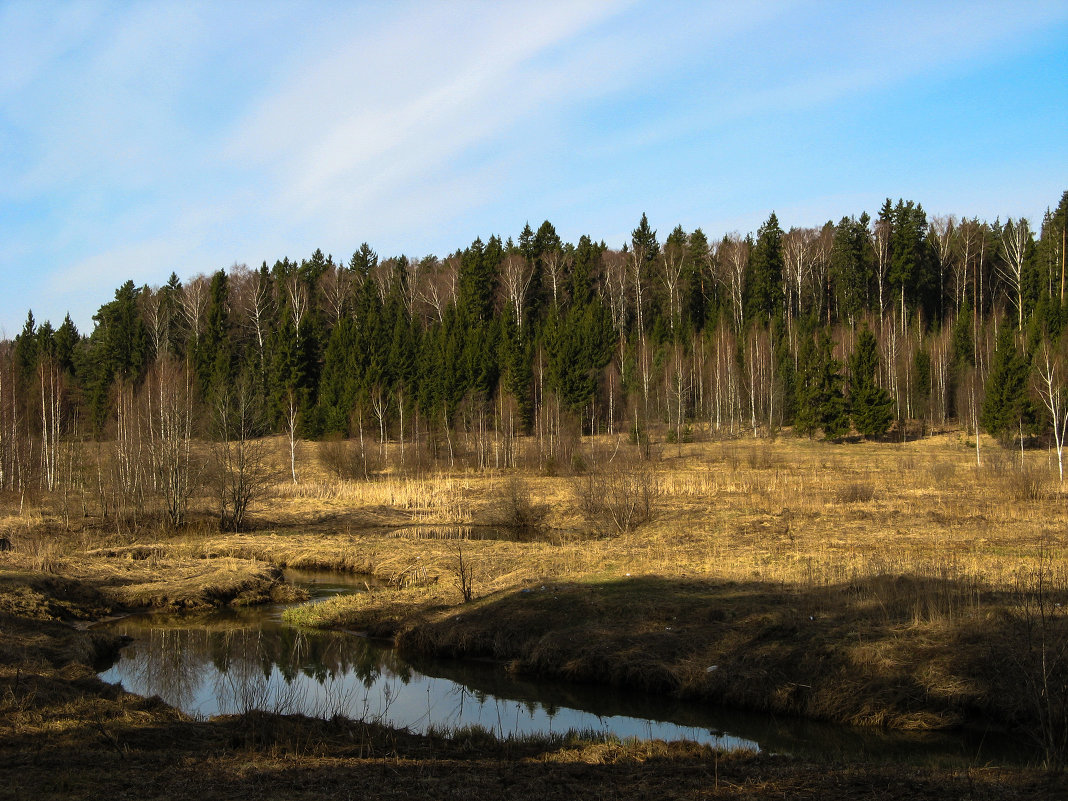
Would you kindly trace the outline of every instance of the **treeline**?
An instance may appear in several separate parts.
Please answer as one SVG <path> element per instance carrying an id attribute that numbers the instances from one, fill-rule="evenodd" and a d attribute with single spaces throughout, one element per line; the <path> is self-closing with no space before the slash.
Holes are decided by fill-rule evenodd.
<path id="1" fill-rule="evenodd" d="M 710 237 L 677 227 L 661 240 L 644 215 L 621 250 L 586 237 L 564 243 L 548 221 L 504 241 L 496 235 L 444 257 L 380 257 L 365 243 L 344 264 L 318 250 L 306 259 L 225 270 L 151 287 L 124 283 L 94 317 L 94 331 L 83 336 L 68 318 L 57 328 L 28 316 L 23 331 L 0 351 L 0 486 L 10 490 L 29 480 L 49 488 L 55 483 L 61 442 L 137 440 L 139 451 L 163 447 L 169 426 L 186 426 L 189 436 L 211 439 L 229 435 L 218 424 L 240 394 L 246 429 L 298 438 L 351 438 L 376 444 L 397 443 L 407 458 L 456 458 L 460 449 L 475 466 L 515 464 L 517 437 L 533 435 L 540 459 L 560 459 L 567 442 L 579 434 L 627 432 L 639 438 L 650 424 L 666 425 L 670 438 L 690 437 L 693 431 L 767 433 L 791 426 L 799 434 L 880 436 L 910 423 L 936 427 L 954 420 L 1004 436 L 1052 434 L 1060 444 L 1061 333 L 1065 320 L 1065 239 L 1068 191 L 1035 229 L 1026 219 L 998 221 L 927 216 L 921 204 L 887 200 L 876 216 L 846 217 L 818 228 L 783 228 L 773 213 L 755 234 Z"/>

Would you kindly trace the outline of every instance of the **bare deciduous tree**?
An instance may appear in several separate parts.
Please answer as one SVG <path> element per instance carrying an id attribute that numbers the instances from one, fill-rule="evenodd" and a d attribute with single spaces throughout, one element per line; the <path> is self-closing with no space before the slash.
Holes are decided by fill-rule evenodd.
<path id="1" fill-rule="evenodd" d="M 230 279 L 230 294 L 238 320 L 238 324 L 251 333 L 255 346 L 261 382 L 266 380 L 266 345 L 268 319 L 274 300 L 271 283 L 268 276 L 263 272 L 250 270 L 242 264 L 232 271 Z"/>
<path id="2" fill-rule="evenodd" d="M 552 249 L 542 254 L 542 262 L 545 272 L 548 277 L 552 295 L 552 303 L 554 307 L 558 307 L 562 284 L 570 256 L 559 249 Z"/>
<path id="3" fill-rule="evenodd" d="M 663 248 L 657 261 L 660 269 L 660 278 L 668 298 L 668 312 L 670 329 L 674 332 L 676 320 L 681 313 L 679 289 L 685 262 L 685 249 L 683 245 L 672 240 Z"/>
<path id="4" fill-rule="evenodd" d="M 1058 461 L 1059 479 L 1063 483 L 1063 455 L 1065 431 L 1068 426 L 1068 398 L 1066 394 L 1065 359 L 1063 348 L 1055 350 L 1048 342 L 1044 342 L 1035 358 L 1035 372 L 1033 383 L 1036 390 L 1050 419 Z"/>
<path id="5" fill-rule="evenodd" d="M 197 486 L 198 475 L 192 453 L 193 417 L 193 381 L 192 372 L 188 365 L 166 357 L 160 357 L 150 370 L 142 388 L 143 402 L 149 435 L 149 453 L 154 487 L 162 501 L 165 515 L 172 527 L 184 523 L 189 500 Z"/>
<path id="6" fill-rule="evenodd" d="M 954 216 L 934 216 L 929 223 L 929 231 L 933 236 L 939 267 L 939 309 L 944 302 L 946 276 L 951 272 L 956 276 L 955 264 L 959 256 L 957 223 Z"/>
<path id="7" fill-rule="evenodd" d="M 268 441 L 260 437 L 262 433 L 260 403 L 246 378 L 232 388 L 219 392 L 215 404 L 214 413 L 217 438 L 212 447 L 213 461 L 213 487 L 219 507 L 220 528 L 235 531 L 242 530 L 251 507 L 267 495 L 274 479 L 274 471 L 271 461 Z"/>
<path id="8" fill-rule="evenodd" d="M 716 251 L 717 279 L 724 288 L 730 299 L 731 310 L 735 333 L 741 332 L 743 316 L 743 296 L 744 282 L 749 256 L 749 245 L 739 234 L 735 233 L 723 239 L 718 245 Z"/>
<path id="9" fill-rule="evenodd" d="M 1022 331 L 1022 310 L 1024 285 L 1023 276 L 1026 251 L 1030 236 L 1028 221 L 1023 217 L 1015 223 L 1010 218 L 1000 230 L 1000 240 L 1003 258 L 998 267 L 998 273 L 1006 282 L 1012 295 L 1018 316 L 1018 330 Z"/>
<path id="10" fill-rule="evenodd" d="M 201 273 L 184 284 L 179 299 L 189 338 L 197 338 L 202 334 L 210 287 L 210 279 Z"/>
<path id="11" fill-rule="evenodd" d="M 510 253 L 505 257 L 501 270 L 501 286 L 513 313 L 517 327 L 521 330 L 523 326 L 525 305 L 528 291 L 534 272 L 534 265 L 519 253 Z"/>
<path id="12" fill-rule="evenodd" d="M 886 304 L 884 298 L 884 291 L 887 284 L 887 278 L 891 263 L 890 252 L 890 243 L 892 228 L 891 220 L 878 218 L 873 221 L 872 229 L 869 233 L 876 258 L 876 272 L 878 299 L 879 307 L 878 312 L 881 319 L 886 312 Z"/>
<path id="13" fill-rule="evenodd" d="M 336 325 L 345 313 L 352 289 L 352 272 L 343 265 L 330 263 L 320 279 L 319 284 L 331 326 Z"/>
<path id="14" fill-rule="evenodd" d="M 792 228 L 783 238 L 783 242 L 786 271 L 787 316 L 791 319 L 801 313 L 802 306 L 802 297 L 812 271 L 813 250 L 818 234 L 815 228 Z"/>
<path id="15" fill-rule="evenodd" d="M 424 283 L 422 298 L 434 311 L 439 323 L 444 321 L 445 310 L 456 302 L 457 284 L 459 269 L 459 257 L 451 256 L 443 261 L 437 262 Z"/>

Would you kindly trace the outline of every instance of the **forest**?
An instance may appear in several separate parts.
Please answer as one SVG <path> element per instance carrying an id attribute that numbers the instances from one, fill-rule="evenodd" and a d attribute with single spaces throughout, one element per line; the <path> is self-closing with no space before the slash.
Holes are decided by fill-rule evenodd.
<path id="1" fill-rule="evenodd" d="M 68 316 L 57 328 L 28 314 L 22 333 L 0 345 L 0 489 L 22 491 L 101 481 L 102 462 L 73 457 L 72 443 L 111 443 L 106 468 L 127 496 L 156 489 L 176 522 L 189 493 L 181 466 L 193 458 L 190 442 L 241 442 L 270 433 L 289 436 L 292 477 L 297 480 L 296 441 L 326 438 L 352 448 L 347 469 L 367 476 L 389 463 L 410 471 L 439 459 L 481 467 L 513 467 L 526 458 L 566 471 L 582 435 L 624 433 L 638 443 L 655 427 L 669 443 L 704 436 L 795 434 L 830 439 L 915 437 L 953 425 L 1026 445 L 1054 446 L 1059 460 L 1068 416 L 1065 281 L 1066 191 L 1037 227 L 1026 220 L 929 217 L 920 203 L 887 199 L 876 215 L 847 216 L 818 228 L 784 228 L 773 212 L 755 233 L 716 238 L 678 226 L 661 240 L 644 215 L 620 250 L 583 235 L 577 243 L 563 242 L 550 222 L 524 227 L 516 239 L 490 235 L 446 256 L 381 258 L 366 242 L 344 263 L 318 250 L 300 262 L 286 258 L 254 269 L 242 264 L 153 287 L 124 283 L 95 315 L 93 332 L 79 332 Z"/>

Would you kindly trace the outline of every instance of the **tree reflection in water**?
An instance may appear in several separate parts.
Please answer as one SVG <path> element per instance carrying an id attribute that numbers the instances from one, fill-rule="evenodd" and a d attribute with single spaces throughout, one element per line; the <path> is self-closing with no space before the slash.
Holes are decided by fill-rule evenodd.
<path id="1" fill-rule="evenodd" d="M 303 631 L 245 610 L 195 618 L 152 616 L 122 620 L 113 627 L 134 638 L 117 663 L 100 675 L 104 680 L 121 682 L 128 691 L 158 697 L 194 715 L 239 714 L 253 710 L 331 718 L 337 715 L 382 722 L 419 731 L 453 729 L 476 724 L 504 735 L 576 729 L 606 731 L 623 736 L 653 736 L 668 739 L 694 739 L 756 748 L 755 742 L 730 738 L 696 727 L 629 718 L 565 709 L 522 692 L 521 700 L 505 700 L 462 677 L 434 678 L 420 673 L 390 649 L 348 633 Z"/>
<path id="2" fill-rule="evenodd" d="M 706 707 L 701 704 L 599 687 L 540 681 L 481 663 L 450 661 L 405 661 L 393 650 L 348 633 L 307 631 L 281 624 L 277 609 L 227 611 L 200 618 L 151 616 L 125 619 L 111 626 L 134 638 L 117 663 L 100 675 L 105 681 L 120 682 L 129 691 L 148 696 L 155 695 L 193 715 L 239 714 L 253 710 L 331 718 L 340 715 L 422 732 L 479 725 L 502 736 L 577 731 L 602 732 L 624 737 L 694 740 L 730 748 L 762 748 L 778 752 L 883 758 L 911 761 L 975 759 L 978 752 L 989 755 L 992 738 L 985 737 L 980 745 L 960 737 L 908 733 L 862 732 L 851 728 Z"/>

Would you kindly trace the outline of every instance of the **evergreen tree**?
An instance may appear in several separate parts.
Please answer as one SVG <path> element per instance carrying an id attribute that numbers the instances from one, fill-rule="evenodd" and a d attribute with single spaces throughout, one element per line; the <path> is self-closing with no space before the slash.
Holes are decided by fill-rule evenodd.
<path id="1" fill-rule="evenodd" d="M 110 410 L 109 402 L 112 385 L 117 380 L 127 380 L 136 384 L 142 379 L 149 360 L 149 345 L 147 332 L 139 313 L 138 302 L 141 290 L 128 280 L 115 293 L 115 299 L 101 307 L 93 319 L 96 324 L 86 349 L 82 351 L 82 363 L 76 367 L 80 375 L 84 376 L 86 394 L 94 427 L 101 432 Z"/>
<path id="2" fill-rule="evenodd" d="M 641 219 L 637 228 L 631 232 L 631 247 L 634 252 L 640 254 L 644 262 L 648 266 L 653 264 L 660 253 L 660 249 L 657 239 L 655 230 L 651 229 L 646 213 L 643 212 Z"/>
<path id="3" fill-rule="evenodd" d="M 349 263 L 349 268 L 354 272 L 357 282 L 361 283 L 369 276 L 371 272 L 378 264 L 378 254 L 371 248 L 367 242 L 363 242 L 357 251 L 353 253 Z"/>
<path id="4" fill-rule="evenodd" d="M 687 254 L 681 296 L 683 325 L 691 331 L 699 331 L 704 328 L 709 318 L 710 304 L 714 290 L 714 282 L 709 269 L 709 242 L 702 229 L 697 228 L 690 234 L 687 244 Z"/>
<path id="5" fill-rule="evenodd" d="M 999 334 L 989 376 L 986 383 L 986 392 L 980 419 L 981 425 L 993 436 L 1004 439 L 1011 438 L 1028 419 L 1030 412 L 1027 395 L 1029 372 L 1029 366 L 1027 360 L 1017 347 L 1014 330 L 1004 325 Z"/>
<path id="6" fill-rule="evenodd" d="M 774 321 L 773 336 L 775 355 L 777 388 L 780 399 L 779 404 L 781 411 L 782 425 L 792 425 L 796 416 L 798 395 L 797 386 L 797 378 L 794 360 L 790 347 L 789 332 L 785 321 L 781 316 Z"/>
<path id="7" fill-rule="evenodd" d="M 16 337 L 14 341 L 14 358 L 18 378 L 24 385 L 32 382 L 38 359 L 38 349 L 37 326 L 31 309 L 28 313 L 22 331 Z"/>
<path id="8" fill-rule="evenodd" d="M 815 336 L 809 335 L 804 336 L 799 358 L 797 381 L 797 410 L 795 418 L 795 430 L 798 435 L 813 435 L 817 429 L 822 429 L 827 439 L 837 439 L 849 432 L 849 424 L 838 361 L 833 358 L 833 344 L 829 332 L 822 330 Z"/>
<path id="9" fill-rule="evenodd" d="M 843 217 L 835 229 L 830 256 L 830 274 L 839 318 L 852 320 L 871 306 L 873 281 L 875 272 L 874 257 L 867 231 L 869 219 L 865 213 L 858 219 Z"/>
<path id="10" fill-rule="evenodd" d="M 912 201 L 899 200 L 893 211 L 890 241 L 890 257 L 889 284 L 900 297 L 899 311 L 903 316 L 910 306 L 921 306 L 925 311 L 929 320 L 938 313 L 937 283 L 934 279 L 936 259 L 927 238 L 927 220 L 923 208 Z"/>
<path id="11" fill-rule="evenodd" d="M 572 307 L 562 318 L 552 314 L 547 327 L 548 363 L 551 383 L 572 412 L 579 413 L 595 398 L 601 373 L 610 360 L 614 338 L 609 316 L 601 304 L 595 301 L 582 308 Z"/>
<path id="12" fill-rule="evenodd" d="M 755 320 L 765 323 L 781 313 L 782 305 L 784 265 L 783 248 L 783 232 L 773 211 L 760 229 L 748 263 L 748 270 L 745 285 L 745 317 L 747 321 Z"/>
<path id="13" fill-rule="evenodd" d="M 498 238 L 492 237 L 486 246 L 479 237 L 462 253 L 459 267 L 457 306 L 465 326 L 471 327 L 480 322 L 488 321 L 493 315 L 493 308 L 500 262 L 503 257 L 503 249 Z"/>
<path id="14" fill-rule="evenodd" d="M 74 368 L 75 351 L 81 339 L 77 328 L 67 313 L 60 328 L 56 330 L 54 338 L 54 351 L 57 362 L 61 370 L 68 374 L 73 374 Z"/>
<path id="15" fill-rule="evenodd" d="M 855 347 L 849 362 L 849 396 L 853 425 L 860 434 L 869 438 L 879 437 L 886 433 L 894 417 L 894 404 L 888 392 L 877 384 L 876 377 L 879 359 L 876 337 L 866 324 L 859 333 Z"/>
<path id="16" fill-rule="evenodd" d="M 578 245 L 570 251 L 571 272 L 569 277 L 567 294 L 571 304 L 580 307 L 587 305 L 593 299 L 595 291 L 595 281 L 599 268 L 602 253 L 606 248 L 604 243 L 596 243 L 587 235 L 582 235 L 579 240 Z"/>
<path id="17" fill-rule="evenodd" d="M 212 399 L 216 388 L 230 390 L 233 378 L 232 327 L 229 314 L 229 296 L 228 277 L 224 271 L 220 270 L 213 275 L 210 287 L 204 334 L 196 342 L 193 356 L 202 395 L 205 399 Z"/>

